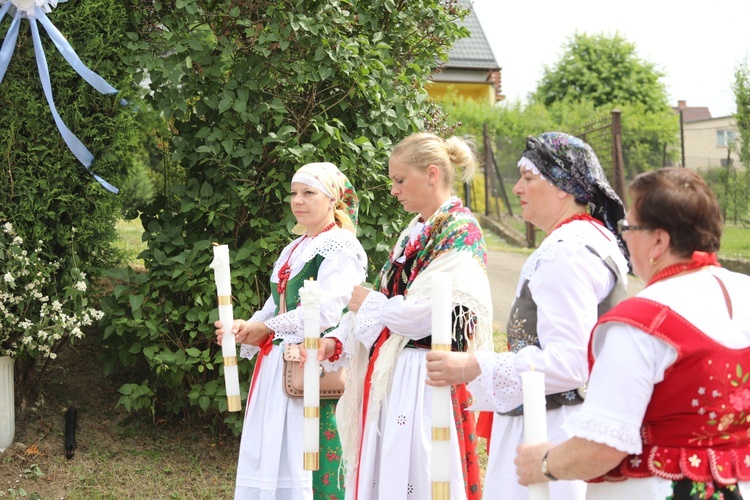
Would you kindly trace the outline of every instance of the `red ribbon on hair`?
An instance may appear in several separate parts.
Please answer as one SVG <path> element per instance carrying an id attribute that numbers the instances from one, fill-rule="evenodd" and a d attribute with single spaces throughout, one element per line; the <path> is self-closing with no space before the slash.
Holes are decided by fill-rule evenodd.
<path id="1" fill-rule="evenodd" d="M 694 251 L 691 258 L 692 261 L 703 266 L 715 266 L 719 265 L 718 259 L 716 253 L 712 253 L 700 251 Z"/>
<path id="2" fill-rule="evenodd" d="M 671 265 L 661 270 L 653 276 L 646 286 L 648 286 L 660 280 L 666 279 L 689 270 L 693 270 L 708 266 L 720 266 L 716 253 L 712 253 L 700 251 L 694 251 L 689 262 L 684 262 Z"/>

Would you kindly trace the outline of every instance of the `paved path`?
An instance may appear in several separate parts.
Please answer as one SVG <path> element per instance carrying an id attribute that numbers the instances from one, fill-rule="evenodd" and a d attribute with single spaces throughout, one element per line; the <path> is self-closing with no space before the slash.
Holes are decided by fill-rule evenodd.
<path id="1" fill-rule="evenodd" d="M 490 282 L 493 305 L 493 322 L 500 331 L 505 331 L 505 327 L 515 295 L 515 291 L 522 266 L 528 256 L 524 254 L 512 252 L 488 251 L 488 274 Z M 628 296 L 632 296 L 643 287 L 641 279 L 629 275 Z"/>

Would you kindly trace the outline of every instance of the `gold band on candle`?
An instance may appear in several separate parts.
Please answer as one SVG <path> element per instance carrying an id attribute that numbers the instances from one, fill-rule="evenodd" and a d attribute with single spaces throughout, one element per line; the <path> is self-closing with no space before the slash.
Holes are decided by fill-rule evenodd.
<path id="1" fill-rule="evenodd" d="M 223 362 L 225 367 L 233 366 L 237 366 L 238 365 L 237 356 L 228 356 L 230 357 L 225 356 L 224 358 L 223 356 Z"/>
<path id="2" fill-rule="evenodd" d="M 314 407 L 304 407 L 303 410 L 303 414 L 304 418 L 319 418 L 320 416 L 320 409 L 319 405 Z"/>
<path id="3" fill-rule="evenodd" d="M 234 396 L 227 396 L 228 411 L 233 412 L 241 410 L 241 398 L 239 394 Z"/>
<path id="4" fill-rule="evenodd" d="M 231 305 L 231 295 L 227 295 L 223 296 L 218 296 L 218 305 L 221 306 Z"/>
<path id="5" fill-rule="evenodd" d="M 442 351 L 451 351 L 451 345 L 449 344 L 432 344 L 431 348 L 433 349 L 431 350 Z"/>
<path id="6" fill-rule="evenodd" d="M 319 452 L 304 452 L 304 470 L 319 470 Z"/>
<path id="7" fill-rule="evenodd" d="M 320 342 L 320 338 L 310 337 L 306 337 L 304 340 L 304 345 L 305 349 L 319 349 Z"/>
<path id="8" fill-rule="evenodd" d="M 450 500 L 450 482 L 432 482 L 432 500 Z"/>
<path id="9" fill-rule="evenodd" d="M 450 437 L 450 429 L 447 427 L 432 427 L 432 441 L 448 441 Z"/>

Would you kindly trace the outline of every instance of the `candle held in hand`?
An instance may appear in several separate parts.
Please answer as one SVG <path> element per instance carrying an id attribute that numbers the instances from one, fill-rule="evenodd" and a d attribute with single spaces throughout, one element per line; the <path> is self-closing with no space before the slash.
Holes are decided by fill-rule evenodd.
<path id="1" fill-rule="evenodd" d="M 320 339 L 320 307 L 321 301 L 319 283 L 313 280 L 307 280 L 299 291 L 304 317 L 304 336 L 305 348 L 307 352 L 304 367 L 303 401 L 304 409 L 304 450 L 303 465 L 305 470 L 318 470 L 319 466 L 320 388 L 320 364 L 318 360 L 318 355 Z"/>
<path id="2" fill-rule="evenodd" d="M 532 370 L 521 372 L 523 396 L 524 443 L 529 444 L 535 444 L 547 442 L 547 429 L 546 406 L 544 373 Z M 540 483 L 529 486 L 529 500 L 549 500 L 549 483 Z"/>
<path id="3" fill-rule="evenodd" d="M 241 405 L 239 379 L 237 361 L 236 344 L 234 336 L 231 332 L 234 320 L 231 298 L 231 278 L 229 252 L 228 245 L 214 245 L 214 259 L 210 266 L 214 271 L 218 299 L 219 319 L 225 332 L 222 338 L 222 351 L 224 363 L 224 374 L 227 399 L 228 411 L 233 412 L 241 410 Z"/>
<path id="4" fill-rule="evenodd" d="M 451 387 L 430 387 L 432 395 L 432 500 L 448 500 L 450 496 L 450 433 L 452 421 Z M 432 350 L 451 351 L 452 311 L 452 278 L 449 273 L 441 272 L 434 272 L 432 280 Z"/>

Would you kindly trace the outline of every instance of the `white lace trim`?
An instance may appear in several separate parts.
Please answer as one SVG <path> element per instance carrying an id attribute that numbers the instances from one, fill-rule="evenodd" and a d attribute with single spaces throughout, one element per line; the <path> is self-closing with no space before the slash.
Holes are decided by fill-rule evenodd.
<path id="1" fill-rule="evenodd" d="M 484 352 L 476 352 L 476 357 L 481 369 L 481 374 L 474 380 L 468 383 L 467 387 L 476 401 L 471 410 L 481 410 L 505 412 L 511 411 L 522 404 L 522 387 L 520 377 L 514 365 L 514 354 L 507 352 L 502 353 Z"/>
<path id="2" fill-rule="evenodd" d="M 616 421 L 610 417 L 596 415 L 586 409 L 584 404 L 584 410 L 570 414 L 563 424 L 563 428 L 566 432 L 581 438 L 606 445 L 628 454 L 640 454 L 642 450 L 642 443 L 639 426 Z"/>
<path id="3" fill-rule="evenodd" d="M 336 227 L 312 238 L 301 236 L 293 241 L 283 249 L 274 266 L 270 281 L 278 284 L 278 272 L 294 248 L 290 261 L 290 268 L 293 276 L 296 270 L 302 267 L 317 255 L 321 255 L 324 259 L 332 256 L 339 252 L 344 252 L 346 256 L 354 257 L 366 270 L 367 258 L 362 247 L 354 235 L 345 229 Z M 305 239 L 297 247 L 297 241 Z"/>
<path id="4" fill-rule="evenodd" d="M 304 332 L 304 324 L 297 310 L 296 309 L 276 316 L 266 321 L 266 325 L 274 332 L 274 339 L 280 339 L 286 343 L 301 343 L 304 339 L 300 332 Z"/>
<path id="5" fill-rule="evenodd" d="M 256 356 L 260 349 L 258 346 L 254 346 L 247 344 L 241 344 L 240 349 L 240 357 L 248 359 L 251 359 Z M 273 311 L 266 311 L 266 312 L 262 309 L 255 312 L 248 322 L 264 322 L 269 319 L 273 317 Z"/>
<path id="6" fill-rule="evenodd" d="M 305 184 L 316 189 L 316 190 L 321 192 L 325 195 L 331 200 L 335 200 L 335 197 L 326 189 L 322 183 L 310 175 L 303 173 L 298 172 L 294 176 L 291 183 L 300 183 Z"/>
<path id="7" fill-rule="evenodd" d="M 381 308 L 388 302 L 388 298 L 383 294 L 372 290 L 366 297 L 356 315 L 356 321 L 355 334 L 358 340 L 367 347 L 371 348 L 379 336 L 384 326 L 381 317 Z"/>
<path id="8" fill-rule="evenodd" d="M 527 259 L 522 268 L 516 293 L 517 297 L 523 283 L 531 278 L 536 270 L 538 262 L 543 260 L 552 261 L 561 245 L 580 247 L 590 246 L 598 252 L 603 260 L 610 256 L 620 269 L 621 276 L 626 280 L 627 272 L 627 263 L 617 245 L 615 236 L 607 229 L 600 225 L 593 226 L 590 221 L 580 220 L 574 220 L 556 229 L 546 238 L 542 242 L 537 250 Z"/>
<path id="9" fill-rule="evenodd" d="M 537 167 L 531 160 L 527 158 L 522 156 L 519 161 L 517 166 L 524 169 L 526 171 L 531 171 L 535 175 L 539 175 L 541 179 L 546 180 Z"/>
<path id="10" fill-rule="evenodd" d="M 332 362 L 325 360 L 321 361 L 321 366 L 327 371 L 335 371 L 342 367 L 349 366 L 352 354 L 351 349 L 346 348 L 350 344 L 349 339 L 350 333 L 354 330 L 357 315 L 353 312 L 349 311 L 343 315 L 336 328 L 332 330 L 323 336 L 325 338 L 334 338 L 339 340 L 342 344 L 342 351 L 339 360 Z"/>
<path id="11" fill-rule="evenodd" d="M 240 349 L 240 357 L 248 359 L 252 359 L 257 355 L 260 350 L 259 346 L 255 346 L 247 344 L 241 344 Z"/>

